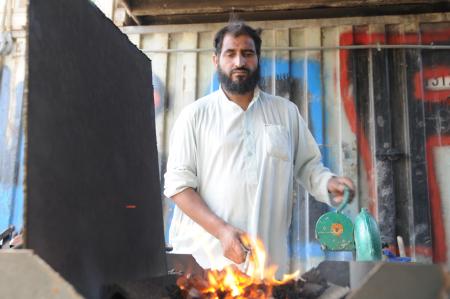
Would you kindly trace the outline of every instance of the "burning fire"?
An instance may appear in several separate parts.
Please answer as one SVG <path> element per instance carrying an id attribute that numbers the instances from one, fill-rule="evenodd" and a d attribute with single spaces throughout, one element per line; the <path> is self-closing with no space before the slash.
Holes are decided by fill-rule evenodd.
<path id="1" fill-rule="evenodd" d="M 266 253 L 263 243 L 259 240 L 252 240 L 249 236 L 245 236 L 242 241 L 250 250 L 244 265 L 244 269 L 245 273 L 241 271 L 234 265 L 227 266 L 222 270 L 207 270 L 205 277 L 186 275 L 178 279 L 177 284 L 184 293 L 190 298 L 221 299 L 245 299 L 249 298 L 256 299 L 266 299 L 271 298 L 273 287 L 284 284 L 297 278 L 299 274 L 299 270 L 292 274 L 284 275 L 283 280 L 278 280 L 274 277 L 278 267 L 274 265 L 266 267 Z"/>

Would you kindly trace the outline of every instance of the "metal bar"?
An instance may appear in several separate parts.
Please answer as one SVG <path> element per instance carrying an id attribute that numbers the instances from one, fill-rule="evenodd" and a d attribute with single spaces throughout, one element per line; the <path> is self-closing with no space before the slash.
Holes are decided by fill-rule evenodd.
<path id="1" fill-rule="evenodd" d="M 384 49 L 410 49 L 443 50 L 450 50 L 450 45 L 395 45 L 376 44 L 372 45 L 358 45 L 344 46 L 322 47 L 306 47 L 308 48 L 300 47 L 264 47 L 260 50 L 265 51 L 314 51 L 337 50 L 352 50 L 371 49 L 375 49 L 379 50 Z M 198 52 L 212 52 L 215 50 L 212 48 L 201 48 L 195 49 L 193 48 L 191 49 L 141 49 L 142 52 L 147 53 L 173 53 Z"/>
<path id="2" fill-rule="evenodd" d="M 415 244 L 414 211 L 410 208 L 406 209 L 403 207 L 413 207 L 412 185 L 411 174 L 411 159 L 409 156 L 411 143 L 409 133 L 410 127 L 408 113 L 408 106 L 407 73 L 406 51 L 391 51 L 388 55 L 389 64 L 390 68 L 389 73 L 389 86 L 391 95 L 391 99 L 397 99 L 392 102 L 391 111 L 395 111 L 395 117 L 392 117 L 392 128 L 396 128 L 392 132 L 392 146 L 400 152 L 404 153 L 393 165 L 393 169 L 394 189 L 396 201 L 396 234 L 402 236 L 408 249 L 410 249 L 408 256 L 415 258 L 416 249 Z M 399 25 L 400 29 L 395 31 L 404 36 L 403 31 Z"/>
<path id="3" fill-rule="evenodd" d="M 358 177 L 360 178 L 365 176 L 368 187 L 368 189 L 360 188 L 359 195 L 360 206 L 367 206 L 375 214 L 376 204 L 375 183 L 373 180 L 374 169 L 373 168 L 373 157 L 371 147 L 373 143 L 372 139 L 371 126 L 374 122 L 370 106 L 371 101 L 369 91 L 371 87 L 369 85 L 371 81 L 369 77 L 371 73 L 369 69 L 368 53 L 363 51 L 354 51 L 349 56 L 348 63 L 351 63 L 350 67 L 354 74 L 347 74 L 354 86 L 354 99 L 351 100 L 355 101 L 356 116 L 360 123 L 358 127 L 354 125 L 354 132 L 357 136 L 358 156 Z M 359 123 L 356 119 L 354 123 Z"/>
<path id="4" fill-rule="evenodd" d="M 423 57 L 419 51 L 410 50 L 405 52 L 407 69 L 407 95 L 408 99 L 407 103 L 408 107 L 407 115 L 409 123 L 409 127 L 407 133 L 409 138 L 410 148 L 409 156 L 411 165 L 410 183 L 412 187 L 412 203 L 407 206 L 412 210 L 412 219 L 414 227 L 411 231 L 412 243 L 410 245 L 413 250 L 411 255 L 415 261 L 426 262 L 432 262 L 431 251 L 436 252 L 435 241 L 439 241 L 433 238 L 433 221 L 431 217 L 431 201 L 428 180 L 429 176 L 427 167 L 428 163 L 426 153 L 426 146 L 427 140 L 425 120 L 427 105 L 422 98 L 416 98 L 414 76 L 418 73 L 422 73 L 424 67 L 431 65 L 432 61 L 428 64 L 422 61 Z"/>
<path id="5" fill-rule="evenodd" d="M 392 135 L 392 118 L 397 117 L 399 111 L 392 111 L 391 104 L 395 99 L 391 98 L 390 82 L 389 79 L 391 65 L 388 64 L 387 57 L 388 52 L 372 51 L 370 53 L 372 83 L 373 117 L 374 120 L 373 131 L 375 139 L 374 146 L 376 154 L 385 152 L 389 149 L 393 149 L 392 142 L 393 142 Z M 377 207 L 379 219 L 383 219 L 379 223 L 382 242 L 395 246 L 396 242 L 396 198 L 394 192 L 393 161 L 376 155 L 375 157 L 376 165 L 375 178 L 376 176 L 377 200 Z"/>

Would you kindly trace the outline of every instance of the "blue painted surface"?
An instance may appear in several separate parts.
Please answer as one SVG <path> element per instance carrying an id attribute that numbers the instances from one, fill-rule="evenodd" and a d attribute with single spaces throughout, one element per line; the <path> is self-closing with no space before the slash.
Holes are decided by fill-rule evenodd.
<path id="1" fill-rule="evenodd" d="M 23 227 L 24 195 L 23 185 L 24 173 L 24 146 L 22 124 L 23 84 L 23 82 L 19 83 L 15 88 L 16 99 L 11 99 L 10 94 L 11 71 L 5 65 L 2 70 L 2 76 L 0 88 L 0 166 L 0 232 L 12 225 L 19 231 Z M 10 115 L 10 108 L 14 106 L 12 104 L 16 106 L 14 115 Z M 10 102 L 15 100 L 15 104 Z"/>
<path id="2" fill-rule="evenodd" d="M 9 103 L 10 95 L 10 89 L 9 89 L 11 77 L 11 72 L 8 67 L 3 67 L 2 72 L 0 90 L 0 163 L 1 161 L 0 168 L 0 232 L 4 230 L 9 226 L 11 214 L 12 186 L 11 182 L 10 163 L 7 150 L 8 143 L 7 140 L 7 134 L 8 116 L 10 101 Z"/>
<path id="3" fill-rule="evenodd" d="M 16 120 L 20 120 L 20 127 L 18 139 L 18 149 L 15 169 L 17 169 L 17 178 L 13 187 L 12 202 L 12 213 L 10 219 L 10 225 L 13 225 L 18 233 L 23 227 L 24 198 L 24 189 L 23 185 L 24 179 L 24 168 L 25 164 L 24 159 L 24 135 L 23 124 L 21 121 L 21 115 L 22 109 L 18 109 L 16 112 L 21 114 L 16 116 Z M 18 107 L 23 107 L 23 81 L 16 87 L 17 103 L 21 105 Z"/>
<path id="4" fill-rule="evenodd" d="M 211 87 L 209 88 L 208 89 L 203 96 L 204 96 L 215 91 L 219 89 L 219 82 L 217 72 L 214 72 L 213 76 L 212 81 Z"/>
<path id="5" fill-rule="evenodd" d="M 312 257 L 323 257 L 324 255 L 319 243 L 317 242 L 310 242 L 306 243 L 302 242 L 298 242 L 295 246 L 290 246 L 290 256 L 294 258 L 294 257 L 300 259 L 298 260 L 304 261 L 309 259 Z"/>
<path id="6" fill-rule="evenodd" d="M 324 144 L 324 113 L 321 73 L 321 66 L 319 62 L 315 60 L 302 60 L 293 61 L 291 66 L 292 72 L 291 76 L 301 82 L 306 82 L 307 85 L 309 122 L 310 130 L 313 135 L 314 136 L 322 154 L 324 164 L 328 166 L 328 158 L 329 156 L 327 147 Z"/>

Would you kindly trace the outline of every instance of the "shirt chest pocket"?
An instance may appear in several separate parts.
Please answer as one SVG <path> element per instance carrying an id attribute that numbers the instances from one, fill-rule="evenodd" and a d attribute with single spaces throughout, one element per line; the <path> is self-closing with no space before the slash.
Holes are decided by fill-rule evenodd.
<path id="1" fill-rule="evenodd" d="M 280 159 L 284 161 L 291 161 L 291 145 L 288 131 L 283 125 L 265 124 L 265 146 L 266 152 L 269 156 L 274 157 Z"/>

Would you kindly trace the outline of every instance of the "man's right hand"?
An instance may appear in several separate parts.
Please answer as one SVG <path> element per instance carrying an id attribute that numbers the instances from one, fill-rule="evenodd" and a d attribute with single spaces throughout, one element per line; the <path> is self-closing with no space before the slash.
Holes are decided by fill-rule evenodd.
<path id="1" fill-rule="evenodd" d="M 241 240 L 241 236 L 245 234 L 242 230 L 236 228 L 228 224 L 227 224 L 221 229 L 220 233 L 219 240 L 223 249 L 225 257 L 238 264 L 244 263 L 248 251 L 242 243 Z"/>
<path id="2" fill-rule="evenodd" d="M 193 188 L 188 188 L 173 196 L 172 198 L 181 210 L 192 219 L 220 241 L 225 257 L 238 264 L 243 263 L 244 262 L 248 251 L 241 241 L 241 237 L 244 233 L 244 232 L 227 223 L 213 212 L 209 208 L 197 192 Z"/>

